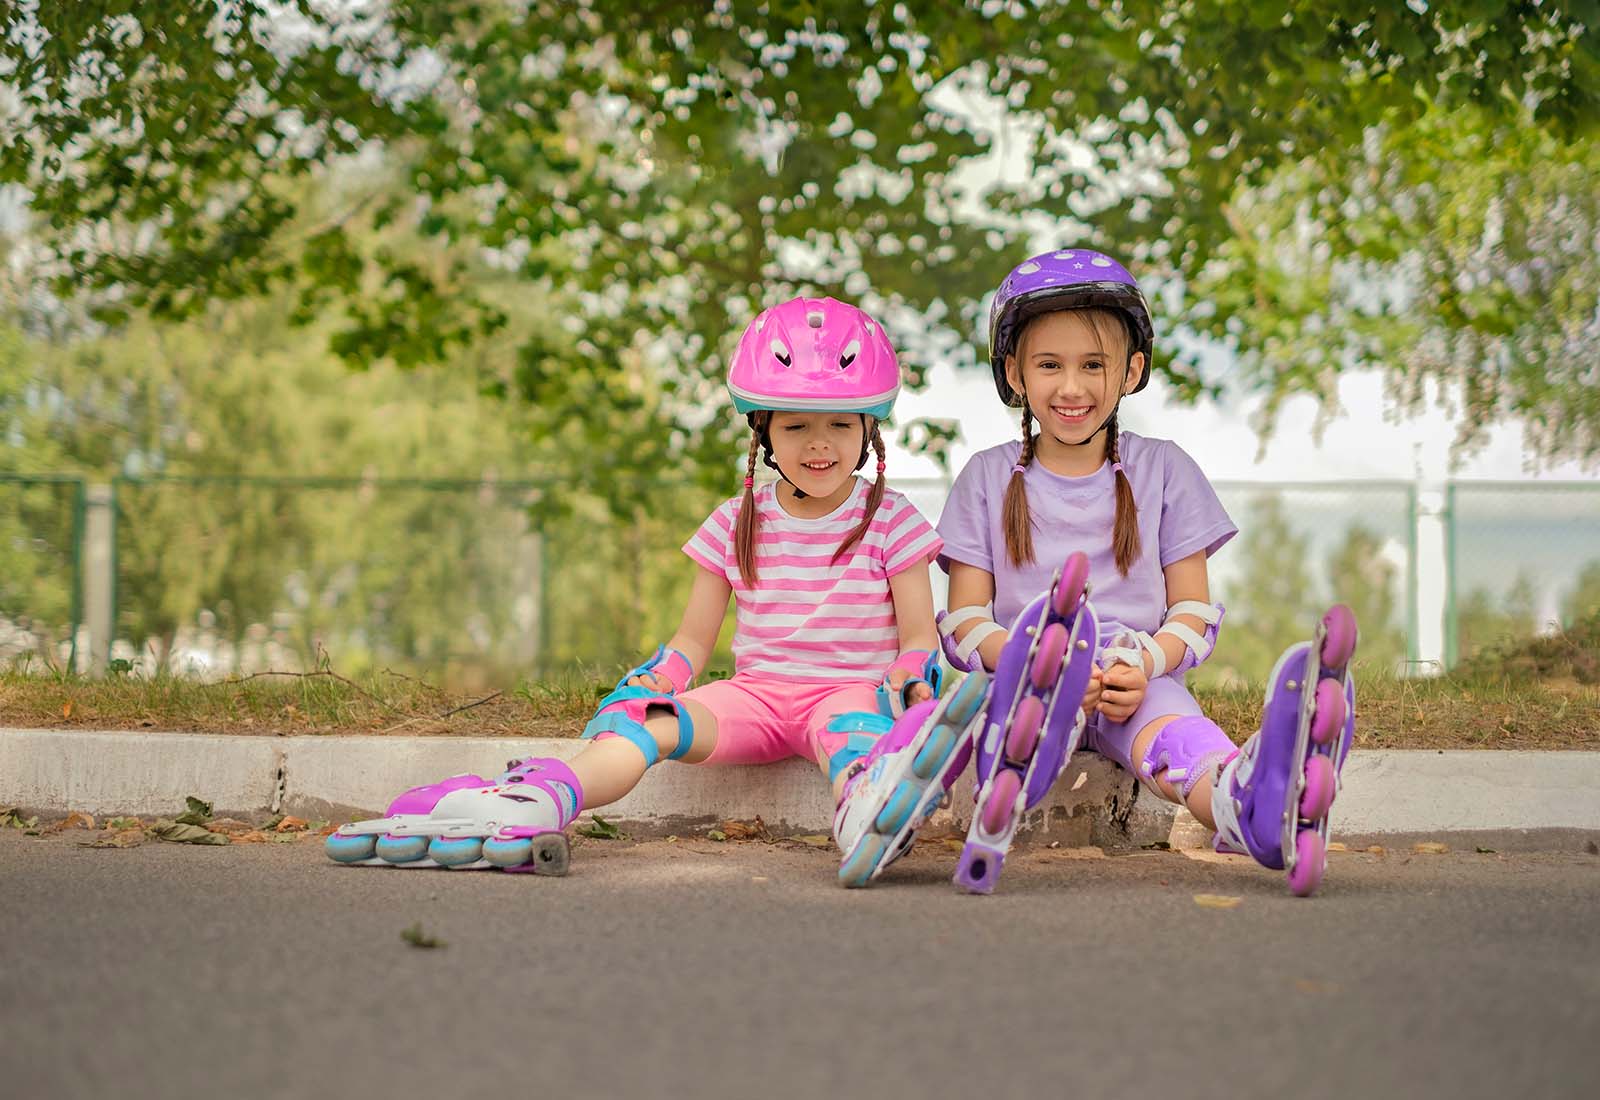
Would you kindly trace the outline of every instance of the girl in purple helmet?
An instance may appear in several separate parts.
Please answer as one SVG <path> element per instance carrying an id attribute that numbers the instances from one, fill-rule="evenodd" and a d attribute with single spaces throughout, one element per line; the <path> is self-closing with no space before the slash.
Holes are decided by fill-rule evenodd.
<path id="1" fill-rule="evenodd" d="M 743 492 L 719 506 L 682 548 L 696 566 L 693 590 L 676 634 L 643 663 L 623 676 L 582 734 L 593 743 L 569 762 L 543 757 L 515 763 L 496 780 L 464 775 L 403 793 L 383 819 L 344 826 L 328 840 L 329 855 L 343 863 L 473 866 L 564 873 L 568 856 L 564 831 L 580 811 L 620 799 L 662 758 L 690 764 L 760 764 L 797 756 L 815 759 L 832 782 L 837 804 L 834 828 L 845 886 L 863 886 L 904 851 L 966 762 L 967 728 L 982 702 L 987 677 L 980 672 L 938 701 L 939 667 L 929 568 L 942 543 L 908 499 L 885 486 L 885 453 L 878 423 L 890 414 L 901 383 L 896 356 L 882 327 L 857 308 L 831 299 L 794 299 L 763 312 L 747 328 L 730 364 L 728 390 L 752 427 Z M 730 596 L 735 600 L 734 676 L 693 687 L 718 638 Z M 755 485 L 757 455 L 781 475 L 777 484 Z M 877 476 L 869 482 L 854 476 L 874 452 Z"/>
<path id="2" fill-rule="evenodd" d="M 1342 604 L 1330 609 L 1310 641 L 1290 648 L 1272 674 L 1262 726 L 1240 750 L 1198 707 L 1182 677 L 1211 654 L 1224 608 L 1211 602 L 1206 560 L 1237 533 L 1206 477 L 1178 444 L 1118 430 L 1119 402 L 1147 386 L 1153 353 L 1152 315 L 1136 282 L 1115 259 L 1079 248 L 1040 254 L 1015 267 L 995 295 L 990 317 L 990 361 L 1000 400 L 1021 410 L 1022 438 L 978 453 L 960 473 L 939 523 L 951 610 L 939 619 L 946 652 L 957 667 L 999 669 L 980 745 L 980 808 L 957 881 L 973 889 L 990 889 L 1017 817 L 1044 793 L 1034 785 L 1023 789 L 1017 755 L 1055 749 L 1061 768 L 1077 739 L 1131 771 L 1160 797 L 1183 804 L 1217 833 L 1218 844 L 1288 873 L 1290 887 L 1300 895 L 1315 890 L 1324 869 L 1328 812 L 1353 729 L 1353 687 L 1346 669 L 1356 641 L 1355 620 Z M 1073 654 L 1058 652 L 1084 616 L 1094 627 L 1082 648 L 1094 658 L 1083 670 L 1081 729 L 1060 718 L 1060 737 L 1025 698 L 1071 676 Z"/>

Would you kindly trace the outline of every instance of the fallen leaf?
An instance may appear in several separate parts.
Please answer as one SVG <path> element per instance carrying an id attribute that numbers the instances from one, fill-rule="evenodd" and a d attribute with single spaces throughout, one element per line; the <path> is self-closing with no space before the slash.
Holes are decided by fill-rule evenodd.
<path id="1" fill-rule="evenodd" d="M 28 830 L 36 828 L 38 824 L 38 816 L 23 818 L 20 810 L 13 807 L 0 807 L 0 828 L 14 828 Z"/>
<path id="2" fill-rule="evenodd" d="M 179 821 L 158 821 L 149 831 L 158 838 L 169 842 L 202 845 L 225 845 L 229 843 L 229 838 L 223 835 L 211 832 L 202 826 Z"/>
<path id="3" fill-rule="evenodd" d="M 234 836 L 254 830 L 255 826 L 241 820 L 230 818 L 216 818 L 204 824 L 209 831 Z"/>
<path id="4" fill-rule="evenodd" d="M 309 821 L 294 816 L 285 816 L 273 827 L 275 832 L 281 833 L 306 830 L 309 826 Z"/>
<path id="5" fill-rule="evenodd" d="M 78 846 L 94 848 L 111 848 L 124 849 L 138 846 L 146 840 L 146 833 L 141 827 L 111 832 L 106 832 L 91 841 L 79 841 Z"/>
<path id="6" fill-rule="evenodd" d="M 1381 856 L 1387 855 L 1387 849 L 1380 845 L 1372 845 L 1364 850 L 1370 854 Z"/>
<path id="7" fill-rule="evenodd" d="M 944 838 L 941 842 L 942 846 L 950 851 L 957 852 L 963 851 L 965 845 L 963 840 L 956 838 Z"/>
<path id="8" fill-rule="evenodd" d="M 766 882 L 770 879 L 766 876 L 752 876 L 752 882 Z"/>
<path id="9" fill-rule="evenodd" d="M 1237 896 L 1228 896 L 1212 894 L 1195 894 L 1194 899 L 1195 903 L 1205 908 L 1222 909 L 1232 909 L 1238 906 L 1242 899 Z"/>
<path id="10" fill-rule="evenodd" d="M 119 816 L 111 819 L 104 824 L 107 829 L 115 830 L 142 829 L 144 825 L 143 821 L 137 817 L 127 817 Z"/>
<path id="11" fill-rule="evenodd" d="M 193 796 L 187 796 L 185 800 L 187 808 L 185 812 L 179 815 L 174 819 L 178 824 L 196 826 L 202 826 L 211 819 L 213 808 L 211 804 Z"/>
<path id="12" fill-rule="evenodd" d="M 74 704 L 72 700 L 66 700 L 61 707 L 61 713 L 63 718 L 70 718 L 74 708 Z"/>
<path id="13" fill-rule="evenodd" d="M 419 922 L 414 924 L 400 933 L 401 939 L 414 947 L 428 949 L 446 947 L 445 942 L 424 932 Z"/>
<path id="14" fill-rule="evenodd" d="M 238 844 L 249 844 L 268 843 L 274 839 L 274 835 L 258 830 L 253 829 L 245 832 L 229 835 L 231 842 Z"/>
<path id="15" fill-rule="evenodd" d="M 1341 842 L 1330 842 L 1325 849 L 1330 852 L 1349 852 L 1348 846 Z"/>
<path id="16" fill-rule="evenodd" d="M 719 828 L 725 835 L 728 840 L 760 840 L 769 842 L 773 839 L 763 820 L 758 816 L 752 821 L 729 820 L 720 823 Z"/>
<path id="17" fill-rule="evenodd" d="M 1088 782 L 1088 776 L 1086 771 L 1080 773 L 1070 789 L 1072 791 L 1076 791 L 1083 787 Z"/>
<path id="18" fill-rule="evenodd" d="M 1445 844 L 1437 842 L 1420 842 L 1413 845 L 1413 851 L 1420 854 L 1443 854 L 1447 853 L 1449 849 Z"/>
<path id="19" fill-rule="evenodd" d="M 1496 850 L 1488 847 L 1480 846 L 1476 846 L 1476 852 L 1480 854 L 1497 854 Z"/>
<path id="20" fill-rule="evenodd" d="M 726 834 L 719 829 L 711 829 L 706 833 L 707 839 L 716 842 L 724 842 L 728 839 Z"/>
<path id="21" fill-rule="evenodd" d="M 831 838 L 825 834 L 801 834 L 780 838 L 779 842 L 793 842 L 802 844 L 809 847 L 818 848 L 830 848 L 832 844 Z"/>
<path id="22" fill-rule="evenodd" d="M 619 828 L 595 813 L 592 817 L 592 824 L 578 827 L 575 831 L 578 835 L 595 839 L 612 840 L 624 840 L 628 838 Z"/>

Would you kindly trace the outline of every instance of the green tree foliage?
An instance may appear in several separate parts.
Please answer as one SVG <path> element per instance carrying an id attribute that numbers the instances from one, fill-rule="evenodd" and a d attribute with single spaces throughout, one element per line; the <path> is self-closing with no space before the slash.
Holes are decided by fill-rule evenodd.
<path id="1" fill-rule="evenodd" d="M 1460 600 L 1456 613 L 1457 651 L 1459 659 L 1467 659 L 1493 648 L 1508 646 L 1532 637 L 1537 633 L 1539 625 L 1536 613 L 1536 590 L 1533 578 L 1525 572 L 1519 572 L 1509 590 L 1499 599 L 1487 589 L 1475 588 Z"/>
<path id="2" fill-rule="evenodd" d="M 1122 3 L 813 4 L 403 0 L 372 10 L 298 1 L 277 18 L 252 1 L 218 15 L 181 5 L 7 5 L 6 79 L 22 107 L 0 123 L 0 179 L 25 186 L 61 292 L 89 291 L 103 316 L 137 304 L 167 314 L 292 278 L 312 306 L 326 295 L 345 310 L 334 344 L 357 361 L 427 362 L 500 329 L 506 314 L 463 280 L 462 242 L 484 249 L 521 282 L 552 288 L 551 312 L 488 382 L 559 410 L 576 448 L 648 471 L 673 462 L 715 481 L 736 424 L 706 417 L 722 349 L 762 301 L 794 289 L 849 295 L 885 312 L 913 368 L 939 357 L 970 362 L 980 298 L 1028 242 L 1109 246 L 1151 276 L 1166 333 L 1197 332 L 1231 344 L 1268 391 L 1329 393 L 1330 378 L 1353 361 L 1388 367 L 1410 400 L 1428 377 L 1463 385 L 1475 427 L 1491 412 L 1529 415 L 1541 454 L 1593 456 L 1596 412 L 1560 368 L 1593 353 L 1592 281 L 1575 254 L 1546 269 L 1527 258 L 1586 223 L 1600 67 L 1592 4 Z M 359 151 L 395 166 L 407 187 L 308 225 L 290 181 Z M 431 262 L 376 247 L 350 227 L 402 220 L 442 246 Z M 1185 393 L 1203 386 L 1169 339 L 1158 365 Z M 974 167 L 1000 149 L 1010 158 L 998 183 Z M 1370 286 L 1407 288 L 1394 302 L 1366 302 Z M 1311 254 L 1303 278 L 1280 278 L 1297 252 Z M 1479 375 L 1461 367 L 1482 350 L 1495 365 Z M 616 511 L 643 505 L 642 496 L 612 493 Z"/>
<path id="3" fill-rule="evenodd" d="M 1406 641 L 1404 631 L 1405 609 L 1400 600 L 1405 594 L 1399 583 L 1399 567 L 1383 554 L 1382 540 L 1370 530 L 1358 524 L 1349 529 L 1344 540 L 1329 557 L 1327 572 L 1333 597 L 1349 606 L 1355 614 L 1360 634 L 1359 654 L 1362 662 L 1374 668 L 1394 669 L 1406 656 Z"/>
<path id="4" fill-rule="evenodd" d="M 1243 570 L 1234 582 L 1220 587 L 1216 597 L 1228 607 L 1213 655 L 1193 675 L 1204 682 L 1255 681 L 1265 679 L 1284 647 L 1309 637 L 1320 609 L 1311 569 L 1310 542 L 1290 526 L 1281 497 L 1271 494 L 1257 496 L 1248 507 L 1237 543 L 1227 550 L 1243 562 Z"/>
<path id="5" fill-rule="evenodd" d="M 1562 611 L 1562 625 L 1569 629 L 1580 621 L 1600 614 L 1600 559 L 1586 564 L 1579 573 L 1572 589 L 1563 600 Z"/>

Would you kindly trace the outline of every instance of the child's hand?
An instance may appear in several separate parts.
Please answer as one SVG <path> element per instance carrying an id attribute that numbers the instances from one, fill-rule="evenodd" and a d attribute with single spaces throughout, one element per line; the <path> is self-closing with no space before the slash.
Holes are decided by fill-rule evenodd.
<path id="1" fill-rule="evenodd" d="M 634 687 L 643 687 L 664 694 L 673 694 L 673 685 L 666 677 L 653 673 L 642 673 L 627 679 L 627 686 Z"/>
<path id="2" fill-rule="evenodd" d="M 931 687 L 924 681 L 920 681 L 913 685 L 908 696 L 902 695 L 908 706 L 933 698 Z M 911 678 L 911 673 L 902 669 L 892 669 L 887 676 L 887 683 L 891 691 L 903 693 L 906 681 Z"/>
<path id="3" fill-rule="evenodd" d="M 1098 665 L 1091 663 L 1091 677 L 1083 697 L 1081 707 L 1086 714 L 1092 714 L 1096 711 L 1102 695 L 1103 685 L 1103 673 Z"/>
<path id="4" fill-rule="evenodd" d="M 1142 667 L 1128 665 L 1117 662 L 1107 668 L 1102 675 L 1103 687 L 1098 708 L 1111 722 L 1125 722 L 1132 716 L 1144 699 L 1148 683 L 1148 679 Z"/>

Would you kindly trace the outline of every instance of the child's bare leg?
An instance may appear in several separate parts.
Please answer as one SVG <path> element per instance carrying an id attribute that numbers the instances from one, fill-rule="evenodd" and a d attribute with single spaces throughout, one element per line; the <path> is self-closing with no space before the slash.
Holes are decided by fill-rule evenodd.
<path id="1" fill-rule="evenodd" d="M 619 737 L 609 737 L 593 741 L 577 756 L 568 762 L 582 786 L 585 809 L 602 806 L 621 799 L 637 785 L 648 768 L 644 755 L 632 742 Z M 690 749 L 680 760 L 692 764 L 704 761 L 714 749 L 717 741 L 717 724 L 714 715 L 703 705 L 692 699 L 684 699 L 680 701 L 688 712 L 693 724 L 693 741 Z M 644 724 L 656 743 L 662 759 L 677 749 L 680 732 L 677 719 L 663 707 L 653 707 Z"/>

